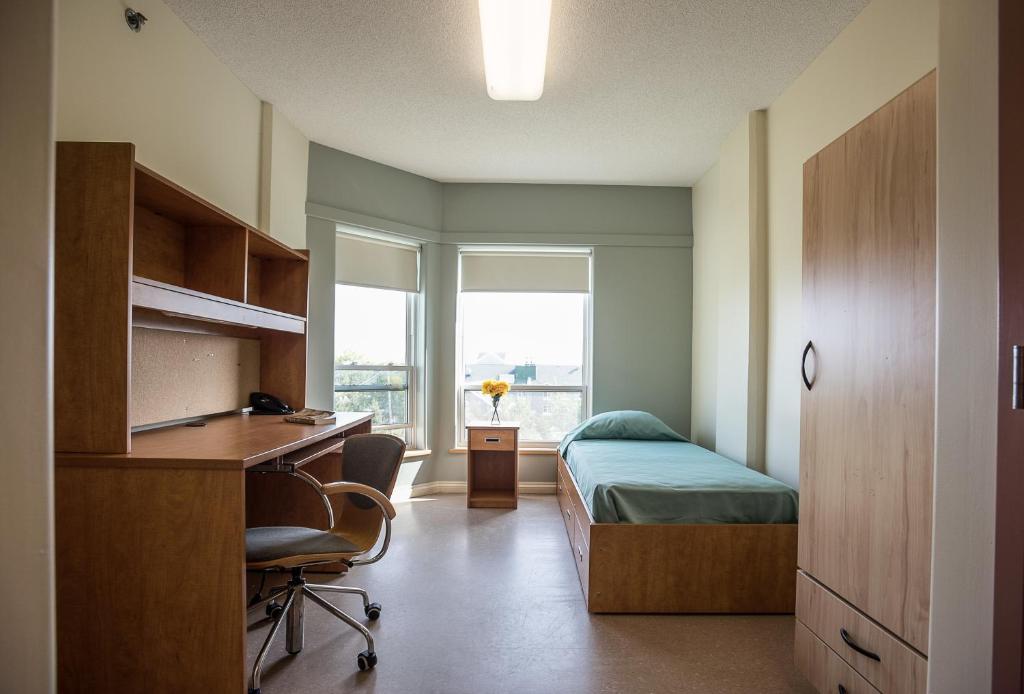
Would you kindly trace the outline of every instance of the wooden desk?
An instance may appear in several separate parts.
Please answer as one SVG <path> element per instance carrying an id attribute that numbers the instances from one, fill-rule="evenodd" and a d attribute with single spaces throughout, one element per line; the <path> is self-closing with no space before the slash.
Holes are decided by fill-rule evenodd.
<path id="1" fill-rule="evenodd" d="M 313 490 L 297 480 L 281 474 L 246 474 L 246 469 L 278 457 L 309 458 L 302 453 L 327 449 L 323 440 L 370 431 L 370 414 L 339 414 L 336 424 L 314 426 L 285 423 L 281 417 L 232 415 L 210 420 L 205 428 L 181 426 L 133 434 L 129 454 L 58 454 L 55 485 L 57 614 L 59 690 L 66 692 L 190 691 L 243 692 L 246 687 L 246 593 L 244 531 L 246 526 L 303 524 L 324 528 L 327 515 Z M 340 454 L 329 451 L 305 464 L 303 469 L 324 482 L 341 478 Z"/>

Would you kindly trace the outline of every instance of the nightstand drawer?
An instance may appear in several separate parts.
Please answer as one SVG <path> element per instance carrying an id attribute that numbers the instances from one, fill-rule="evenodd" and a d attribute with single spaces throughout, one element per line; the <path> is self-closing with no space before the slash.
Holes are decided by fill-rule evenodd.
<path id="1" fill-rule="evenodd" d="M 495 429 L 471 429 L 469 433 L 469 446 L 470 450 L 511 451 L 515 449 L 516 429 Z"/>

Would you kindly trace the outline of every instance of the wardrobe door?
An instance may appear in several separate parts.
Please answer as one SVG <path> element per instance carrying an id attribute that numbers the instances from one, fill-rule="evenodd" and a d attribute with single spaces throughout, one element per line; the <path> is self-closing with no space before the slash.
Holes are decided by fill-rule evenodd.
<path id="1" fill-rule="evenodd" d="M 931 73 L 808 161 L 804 168 L 803 308 L 806 373 L 801 406 L 801 462 L 799 567 L 920 651 L 926 654 L 929 604 L 933 452 L 935 353 L 935 74 Z"/>

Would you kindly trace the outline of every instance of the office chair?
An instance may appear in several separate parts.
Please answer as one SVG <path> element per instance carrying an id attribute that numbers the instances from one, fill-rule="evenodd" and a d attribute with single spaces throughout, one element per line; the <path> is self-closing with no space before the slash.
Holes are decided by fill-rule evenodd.
<path id="1" fill-rule="evenodd" d="M 287 584 L 276 588 L 265 598 L 258 594 L 250 604 L 251 609 L 267 602 L 266 611 L 274 622 L 252 668 L 249 694 L 259 694 L 262 665 L 283 621 L 287 621 L 286 650 L 294 655 L 302 651 L 304 602 L 307 598 L 363 635 L 368 649 L 358 654 L 357 663 L 360 670 L 372 669 L 377 662 L 372 635 L 364 625 L 320 596 L 321 591 L 361 595 L 366 617 L 374 621 L 380 616 L 381 604 L 370 601 L 366 590 L 344 586 L 307 584 L 303 576 L 304 567 L 338 561 L 350 567 L 378 562 L 388 551 L 391 535 L 391 521 L 397 514 L 389 499 L 394 487 L 406 445 L 400 438 L 381 434 L 358 434 L 346 438 L 341 450 L 343 482 L 322 484 L 307 473 L 297 470 L 291 473 L 317 489 L 326 505 L 330 527 L 327 531 L 301 527 L 261 527 L 246 529 L 246 564 L 249 571 L 291 571 L 291 577 Z M 346 494 L 339 516 L 335 521 L 329 498 L 338 494 Z M 380 550 L 370 558 L 361 558 L 377 543 L 382 523 L 384 527 L 384 539 Z M 276 601 L 283 594 L 283 604 Z"/>

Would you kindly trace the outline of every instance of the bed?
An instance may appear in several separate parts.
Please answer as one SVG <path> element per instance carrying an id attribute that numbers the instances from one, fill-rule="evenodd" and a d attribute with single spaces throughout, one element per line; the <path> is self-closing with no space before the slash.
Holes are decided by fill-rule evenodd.
<path id="1" fill-rule="evenodd" d="M 584 422 L 563 439 L 557 454 L 557 496 L 589 611 L 597 613 L 792 613 L 794 608 L 797 535 L 797 493 L 788 486 L 689 442 L 647 412 L 607 412 Z"/>

